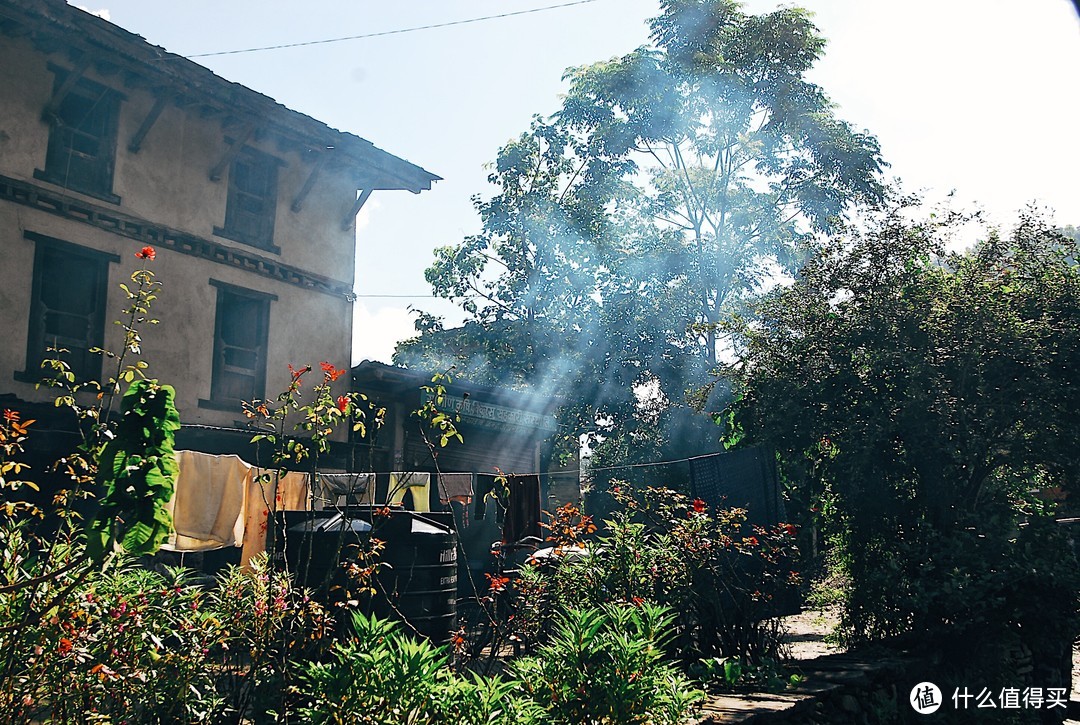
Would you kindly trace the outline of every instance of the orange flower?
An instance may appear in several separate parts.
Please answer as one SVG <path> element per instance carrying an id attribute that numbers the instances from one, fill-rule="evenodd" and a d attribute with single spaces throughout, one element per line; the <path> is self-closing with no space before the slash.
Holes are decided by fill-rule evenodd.
<path id="1" fill-rule="evenodd" d="M 343 394 L 336 399 L 337 407 L 342 414 L 347 413 L 349 407 L 350 401 L 348 397 Z"/>
<path id="2" fill-rule="evenodd" d="M 5 421 L 12 423 L 18 422 L 20 415 L 17 411 L 9 410 L 11 409 L 5 409 L 3 412 L 3 417 Z"/>
<path id="3" fill-rule="evenodd" d="M 156 250 L 151 246 L 145 246 L 134 255 L 138 258 L 150 261 L 154 261 L 156 257 Z"/>
<path id="4" fill-rule="evenodd" d="M 329 382 L 335 381 L 345 374 L 345 369 L 336 369 L 334 365 L 326 361 L 322 361 L 319 365 L 324 373 L 325 379 Z"/>
<path id="5" fill-rule="evenodd" d="M 489 573 L 485 573 L 485 575 L 489 581 L 489 594 L 498 594 L 505 591 L 510 580 L 507 576 L 495 576 Z"/>
<path id="6" fill-rule="evenodd" d="M 58 649 L 59 653 L 62 655 L 69 653 L 73 647 L 72 641 L 66 638 L 61 638 L 59 642 Z"/>

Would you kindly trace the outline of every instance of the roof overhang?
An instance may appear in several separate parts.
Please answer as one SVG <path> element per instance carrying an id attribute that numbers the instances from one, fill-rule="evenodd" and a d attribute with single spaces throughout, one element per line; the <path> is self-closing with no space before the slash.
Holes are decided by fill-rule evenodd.
<path id="1" fill-rule="evenodd" d="M 105 74 L 123 73 L 125 86 L 143 88 L 182 107 L 194 106 L 206 117 L 218 116 L 226 129 L 256 123 L 262 134 L 273 134 L 282 146 L 301 153 L 329 153 L 333 167 L 342 168 L 355 179 L 358 190 L 405 190 L 415 193 L 430 189 L 441 177 L 379 148 L 366 139 L 333 128 L 309 116 L 290 109 L 271 98 L 244 86 L 224 79 L 203 66 L 151 44 L 142 37 L 59 0 L 0 0 L 0 34 L 27 36 L 43 52 L 66 52 L 73 62 L 89 62 Z"/>

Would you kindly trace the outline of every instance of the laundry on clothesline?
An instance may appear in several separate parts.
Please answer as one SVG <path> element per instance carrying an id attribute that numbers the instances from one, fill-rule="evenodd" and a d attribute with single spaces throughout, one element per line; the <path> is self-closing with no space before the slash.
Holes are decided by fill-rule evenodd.
<path id="1" fill-rule="evenodd" d="M 502 542 L 512 544 L 528 537 L 542 538 L 541 525 L 541 495 L 540 478 L 537 474 L 496 476 L 488 474 L 478 474 L 476 478 L 477 482 L 477 498 L 473 512 L 474 519 L 483 520 L 487 514 L 487 503 L 489 499 L 495 499 L 496 521 L 502 524 Z"/>
<path id="2" fill-rule="evenodd" d="M 421 513 L 430 512 L 430 480 L 431 474 L 426 472 L 391 472 L 386 504 L 391 505 L 402 504 L 406 492 L 410 493 L 412 498 L 412 510 Z"/>
<path id="3" fill-rule="evenodd" d="M 506 501 L 505 492 L 502 488 L 502 481 L 505 477 L 488 474 L 476 474 L 476 499 L 473 509 L 473 520 L 484 520 L 487 514 L 487 506 L 489 499 L 493 499 L 495 503 L 495 514 L 497 523 L 503 523 Z"/>
<path id="4" fill-rule="evenodd" d="M 317 473 L 318 484 L 315 488 L 318 497 L 325 503 L 332 503 L 338 506 L 361 505 L 373 505 L 375 500 L 376 477 L 374 473 Z"/>
<path id="5" fill-rule="evenodd" d="M 282 511 L 308 510 L 311 503 L 309 477 L 306 473 L 290 472 L 283 475 L 254 467 L 234 455 L 213 455 L 195 451 L 182 450 L 175 453 L 179 469 L 173 494 L 166 507 L 173 517 L 175 531 L 162 548 L 173 551 L 206 551 L 231 546 L 241 546 L 241 565 L 247 567 L 251 558 L 266 549 L 266 534 L 271 512 Z"/>
<path id="6" fill-rule="evenodd" d="M 712 507 L 743 508 L 747 509 L 747 521 L 752 524 L 771 525 L 781 522 L 785 517 L 784 505 L 776 472 L 775 459 L 771 451 L 762 447 L 751 447 L 729 452 L 689 458 L 691 486 L 692 494 Z"/>
<path id="7" fill-rule="evenodd" d="M 511 475 L 507 477 L 507 492 L 508 498 L 502 532 L 502 541 L 507 544 L 513 544 L 528 537 L 543 538 L 540 524 L 541 520 L 541 491 L 539 475 Z"/>
<path id="8" fill-rule="evenodd" d="M 279 511 L 301 511 L 310 510 L 309 477 L 307 473 L 289 472 L 279 476 L 278 472 L 253 469 L 245 494 L 244 533 L 240 564 L 242 568 L 250 568 L 250 560 L 257 555 L 265 552 L 269 519 L 272 514 Z"/>
<path id="9" fill-rule="evenodd" d="M 166 505 L 166 510 L 172 515 L 174 530 L 162 548 L 174 551 L 203 551 L 236 545 L 243 537 L 243 524 L 244 496 L 251 470 L 250 466 L 236 455 L 213 455 L 192 451 L 182 450 L 175 453 L 178 470 L 173 496 Z"/>
<path id="10" fill-rule="evenodd" d="M 472 473 L 440 473 L 438 477 L 439 485 L 438 495 L 441 503 L 446 504 L 456 502 L 467 506 L 471 503 L 474 491 Z"/>

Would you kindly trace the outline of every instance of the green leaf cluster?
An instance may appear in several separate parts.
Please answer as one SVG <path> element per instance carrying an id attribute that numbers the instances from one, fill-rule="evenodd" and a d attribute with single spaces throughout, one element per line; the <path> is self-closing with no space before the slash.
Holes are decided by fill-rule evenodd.
<path id="1" fill-rule="evenodd" d="M 978 638 L 993 632 L 1033 632 L 1043 625 L 1035 607 L 1015 606 L 1033 588 L 1032 572 L 1063 612 L 1055 621 L 1058 642 L 1071 641 L 1079 629 L 1075 577 L 1063 576 L 1076 561 L 1058 537 L 1028 535 L 1042 518 L 1055 512 L 1046 500 L 1074 493 L 1080 480 L 1080 431 L 1074 423 L 1080 400 L 1074 372 L 1080 368 L 1080 247 L 1037 214 L 1027 213 L 1007 237 L 994 232 L 967 253 L 945 250 L 953 220 L 947 216 L 914 223 L 908 210 L 898 208 L 862 236 L 835 242 L 807 265 L 793 285 L 762 300 L 758 318 L 744 325 L 741 362 L 730 370 L 742 393 L 732 419 L 750 441 L 777 449 L 792 498 L 840 547 L 840 563 L 850 582 L 844 605 L 844 633 L 852 643 L 917 633 L 939 642 L 958 633 Z M 977 635 L 967 624 L 996 622 Z"/>
<path id="2" fill-rule="evenodd" d="M 308 722 L 346 725 L 418 723 L 507 724 L 541 722 L 541 710 L 528 701 L 513 695 L 516 683 L 499 677 L 458 676 L 450 668 L 446 651 L 424 640 L 419 641 L 402 634 L 397 623 L 352 613 L 354 637 L 349 643 L 335 646 L 328 661 L 302 665 L 295 688 L 311 701 L 298 712 Z"/>
<path id="3" fill-rule="evenodd" d="M 164 543 L 172 529 L 172 519 L 166 508 L 173 495 L 177 471 L 174 447 L 175 434 L 180 428 L 180 417 L 175 405 L 175 391 L 171 386 L 158 384 L 151 380 L 134 380 L 122 398 L 120 418 L 101 454 L 98 466 L 98 483 L 102 489 L 97 512 L 87 527 L 87 550 L 94 559 L 101 559 L 117 541 L 126 552 L 140 554 L 153 553 Z"/>
<path id="4" fill-rule="evenodd" d="M 667 608 L 644 602 L 639 606 L 614 604 L 598 608 L 571 609 L 560 614 L 552 639 L 536 655 L 513 662 L 512 669 L 527 694 L 547 710 L 546 722 L 571 724 L 582 723 L 668 723 L 672 725 L 683 722 L 703 696 L 667 659 L 663 647 L 670 640 L 674 618 Z"/>

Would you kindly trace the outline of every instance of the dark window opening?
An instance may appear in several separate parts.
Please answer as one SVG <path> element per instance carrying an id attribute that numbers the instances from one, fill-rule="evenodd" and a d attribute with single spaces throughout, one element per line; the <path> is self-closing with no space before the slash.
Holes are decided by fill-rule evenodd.
<path id="1" fill-rule="evenodd" d="M 224 227 L 215 229 L 216 234 L 251 245 L 274 251 L 280 251 L 272 244 L 277 201 L 277 173 L 278 161 L 273 157 L 246 147 L 237 156 L 231 165 Z"/>
<path id="2" fill-rule="evenodd" d="M 276 297 L 210 280 L 218 289 L 211 394 L 212 403 L 235 404 L 238 411 L 240 401 L 249 401 L 264 396 L 270 302 Z"/>
<path id="3" fill-rule="evenodd" d="M 41 370 L 42 360 L 60 357 L 67 362 L 78 380 L 100 380 L 102 370 L 100 354 L 91 352 L 91 348 L 101 348 L 103 341 L 108 279 L 108 263 L 120 261 L 118 257 L 28 232 L 26 236 L 36 242 L 28 339 L 26 379 L 33 381 L 52 376 L 52 370 Z M 67 350 L 61 354 L 50 352 L 51 348 Z"/>
<path id="4" fill-rule="evenodd" d="M 36 177 L 64 187 L 116 203 L 120 201 L 112 192 L 120 98 L 118 94 L 92 81 L 81 78 L 62 100 L 52 117 L 48 119 L 51 125 L 44 172 L 35 172 Z M 54 92 L 63 82 L 65 74 L 58 72 Z"/>

